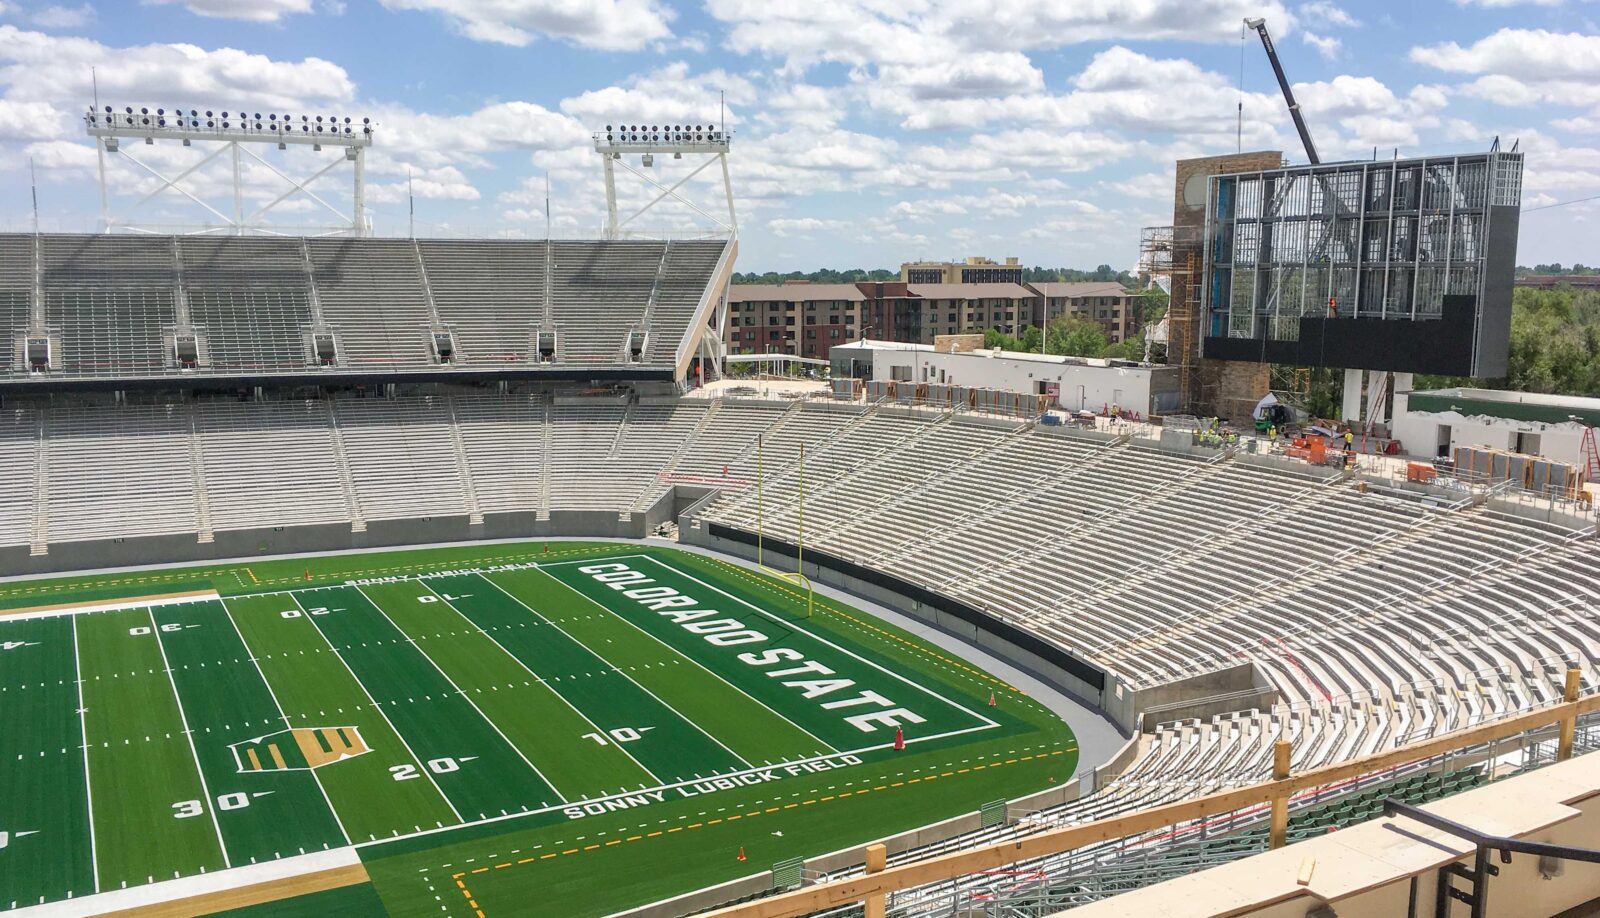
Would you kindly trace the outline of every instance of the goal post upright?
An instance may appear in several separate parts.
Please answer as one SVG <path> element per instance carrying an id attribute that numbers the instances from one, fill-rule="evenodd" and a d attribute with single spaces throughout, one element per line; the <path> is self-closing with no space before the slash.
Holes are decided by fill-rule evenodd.
<path id="1" fill-rule="evenodd" d="M 764 504 L 762 483 L 764 476 L 764 437 L 758 434 L 757 447 L 756 501 L 757 505 L 756 525 L 757 570 L 804 588 L 806 592 L 806 606 L 804 617 L 810 619 L 815 609 L 814 590 L 810 580 L 805 574 L 803 564 L 805 484 L 805 449 L 803 443 L 799 447 L 798 476 L 799 501 L 796 550 L 797 566 L 796 571 L 782 571 L 767 566 L 764 561 Z"/>

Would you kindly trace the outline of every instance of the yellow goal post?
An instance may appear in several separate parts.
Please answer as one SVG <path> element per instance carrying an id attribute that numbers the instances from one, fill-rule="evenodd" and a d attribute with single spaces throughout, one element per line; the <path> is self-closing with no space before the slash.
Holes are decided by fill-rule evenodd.
<path id="1" fill-rule="evenodd" d="M 804 545 L 805 475 L 805 447 L 802 442 L 798 448 L 798 495 L 796 553 L 796 571 L 783 571 L 766 566 L 764 558 L 764 498 L 763 491 L 764 469 L 764 435 L 757 435 L 757 459 L 756 492 L 757 513 L 756 528 L 757 566 L 758 570 L 801 587 L 805 590 L 806 596 L 805 618 L 810 618 L 815 610 L 814 592 L 810 579 L 803 573 Z"/>

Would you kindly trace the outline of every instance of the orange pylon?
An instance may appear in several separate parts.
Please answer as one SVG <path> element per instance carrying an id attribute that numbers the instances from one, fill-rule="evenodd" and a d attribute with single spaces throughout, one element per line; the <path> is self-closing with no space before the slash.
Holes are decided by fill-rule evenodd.
<path id="1" fill-rule="evenodd" d="M 737 860 L 742 862 L 747 860 L 747 858 L 744 847 L 740 846 L 737 858 Z"/>
<path id="2" fill-rule="evenodd" d="M 988 706 L 993 707 L 997 706 L 997 700 L 995 692 L 992 689 L 988 702 Z"/>
<path id="3" fill-rule="evenodd" d="M 898 751 L 905 749 L 905 742 L 903 729 L 897 725 L 895 735 L 893 748 Z"/>

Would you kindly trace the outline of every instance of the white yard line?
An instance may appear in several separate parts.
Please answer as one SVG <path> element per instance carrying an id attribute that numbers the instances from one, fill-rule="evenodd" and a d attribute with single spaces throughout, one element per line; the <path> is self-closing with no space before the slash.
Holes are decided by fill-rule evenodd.
<path id="1" fill-rule="evenodd" d="M 789 718 L 713 671 L 692 657 L 649 632 L 608 606 L 595 600 L 573 586 L 548 573 L 540 571 L 552 580 L 593 604 L 601 608 L 665 648 L 673 654 L 684 659 L 792 726 L 818 743 L 824 749 L 837 752 L 836 748 Z"/>
<path id="2" fill-rule="evenodd" d="M 162 659 L 164 669 L 173 693 L 173 698 L 179 714 L 184 736 L 194 761 L 204 797 L 203 804 L 213 824 L 226 867 L 232 867 L 231 861 L 216 812 L 217 804 L 210 792 L 187 719 L 182 700 L 178 690 L 170 663 L 165 651 L 159 623 L 154 619 L 153 610 L 146 608 L 146 613 Z"/>
<path id="3" fill-rule="evenodd" d="M 484 581 L 585 649 L 613 671 L 629 681 L 730 754 L 736 759 L 748 767 L 754 767 L 749 761 L 727 746 L 699 725 L 639 683 L 621 669 L 569 634 L 563 629 L 522 600 L 487 578 L 480 576 Z"/>
<path id="4" fill-rule="evenodd" d="M 297 596 L 292 593 L 290 595 L 305 619 L 309 621 L 368 699 L 371 707 L 379 713 L 411 757 L 419 773 L 424 774 L 461 824 L 466 822 L 453 803 L 438 784 L 432 773 L 423 760 L 419 758 L 401 733 L 388 717 L 386 713 L 335 647 L 322 631 L 315 618 L 305 611 Z"/>
<path id="5" fill-rule="evenodd" d="M 259 664 L 253 650 L 245 640 L 225 601 L 219 598 L 219 602 L 226 617 L 245 650 L 249 659 L 256 670 L 286 728 L 293 730 L 293 726 Z M 302 770 L 310 771 L 314 780 L 334 819 L 347 843 L 352 841 L 339 815 L 314 768 L 307 768 Z M 236 748 L 230 747 L 233 751 L 237 762 L 238 754 Z"/>
<path id="6" fill-rule="evenodd" d="M 484 628 L 458 609 L 424 581 L 423 586 L 440 597 L 441 602 L 451 609 L 468 625 L 488 639 L 536 681 L 547 688 L 598 733 L 606 732 L 544 678 L 540 676 L 513 654 Z M 620 744 L 612 744 L 655 781 L 662 780 Z"/>
<path id="7" fill-rule="evenodd" d="M 76 623 L 78 619 L 72 618 L 71 622 L 75 663 L 80 731 L 82 738 L 82 746 L 86 802 L 91 853 L 91 866 L 96 892 L 100 890 L 99 882 L 89 761 L 89 746 L 87 736 L 85 709 L 83 701 L 83 687 L 84 681 L 79 650 Z"/>
<path id="8" fill-rule="evenodd" d="M 563 803 L 568 802 L 566 798 L 527 757 L 477 705 L 447 673 L 424 651 L 417 644 L 414 638 L 402 628 L 374 601 L 360 587 L 356 587 L 357 591 L 396 631 L 404 636 L 409 644 L 442 676 L 455 692 L 467 702 L 473 709 L 516 754 Z"/>

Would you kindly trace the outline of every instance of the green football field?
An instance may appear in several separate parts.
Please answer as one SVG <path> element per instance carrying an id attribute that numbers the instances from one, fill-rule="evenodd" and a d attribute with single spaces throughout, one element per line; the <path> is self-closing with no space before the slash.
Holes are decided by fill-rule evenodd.
<path id="1" fill-rule="evenodd" d="M 0 583 L 0 908 L 40 904 L 354 845 L 371 878 L 358 912 L 397 915 L 601 915 L 764 870 L 783 859 L 825 853 L 1070 780 L 1078 757 L 1071 730 L 1047 709 L 973 666 L 857 609 L 819 597 L 811 613 L 799 587 L 714 558 L 645 545 L 557 542 L 387 552 Z"/>

